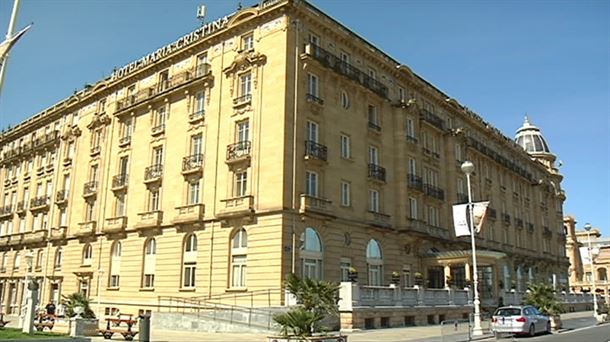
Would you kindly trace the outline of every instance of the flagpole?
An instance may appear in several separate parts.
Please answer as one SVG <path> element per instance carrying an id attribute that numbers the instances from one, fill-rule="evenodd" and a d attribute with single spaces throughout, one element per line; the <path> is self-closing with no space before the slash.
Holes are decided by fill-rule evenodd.
<path id="1" fill-rule="evenodd" d="M 14 4 L 6 36 L 6 40 L 10 40 L 15 32 L 16 20 L 19 9 L 20 0 L 14 0 Z M 5 56 L 0 62 L 1 63 L 0 68 L 0 95 L 1 95 L 6 68 L 9 56 L 8 51 Z"/>
<path id="2" fill-rule="evenodd" d="M 468 201 L 468 208 L 470 216 L 468 223 L 470 231 L 472 252 L 473 268 L 473 284 L 474 298 L 473 302 L 474 306 L 474 325 L 472 333 L 473 336 L 479 336 L 483 334 L 481 325 L 480 306 L 480 302 L 478 290 L 478 274 L 476 254 L 474 218 L 473 211 L 473 205 L 470 177 L 474 170 L 474 165 L 471 161 L 466 161 L 461 165 L 461 169 L 467 177 Z"/>

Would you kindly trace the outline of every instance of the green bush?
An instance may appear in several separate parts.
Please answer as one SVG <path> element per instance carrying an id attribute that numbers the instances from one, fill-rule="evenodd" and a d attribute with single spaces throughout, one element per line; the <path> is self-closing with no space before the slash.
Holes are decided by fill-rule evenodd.
<path id="1" fill-rule="evenodd" d="M 565 312 L 565 309 L 557 297 L 551 285 L 543 283 L 530 283 L 528 286 L 528 292 L 524 300 L 525 304 L 531 305 L 537 307 L 540 312 L 546 315 L 553 316 L 558 315 Z"/>
<path id="2" fill-rule="evenodd" d="M 88 298 L 84 294 L 80 293 L 73 293 L 67 296 L 63 296 L 66 301 L 66 314 L 70 317 L 76 316 L 74 308 L 79 306 L 83 307 L 83 311 L 81 315 L 83 318 L 92 319 L 96 318 L 94 313 L 90 307 L 90 302 Z"/>

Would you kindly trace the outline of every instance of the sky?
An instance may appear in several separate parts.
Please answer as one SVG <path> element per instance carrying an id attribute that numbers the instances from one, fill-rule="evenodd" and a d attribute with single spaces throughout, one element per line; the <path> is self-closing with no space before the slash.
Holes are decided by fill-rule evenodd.
<path id="1" fill-rule="evenodd" d="M 588 222 L 610 236 L 610 0 L 530 0 L 497 1 L 467 0 L 312 0 L 313 4 L 466 106 L 512 138 L 527 113 L 532 123 L 540 127 L 551 149 L 562 163 L 560 171 L 565 177 L 562 184 L 567 194 L 563 213 L 576 216 L 578 229 Z M 34 26 L 12 50 L 0 99 L 0 128 L 14 125 L 62 100 L 89 83 L 94 83 L 109 75 L 115 67 L 120 67 L 145 55 L 195 29 L 199 24 L 196 15 L 197 5 L 207 5 L 207 19 L 211 21 L 237 10 L 238 0 L 22 0 L 17 26 L 21 28 L 33 21 Z M 0 0 L 0 32 L 6 33 L 13 1 Z M 257 1 L 240 1 L 246 7 Z"/>

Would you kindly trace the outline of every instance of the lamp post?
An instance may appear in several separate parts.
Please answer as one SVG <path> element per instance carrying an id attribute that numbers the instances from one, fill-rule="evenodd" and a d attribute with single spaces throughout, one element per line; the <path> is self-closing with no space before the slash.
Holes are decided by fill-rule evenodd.
<path id="1" fill-rule="evenodd" d="M 593 302 L 594 317 L 597 318 L 598 306 L 596 295 L 596 281 L 594 265 L 593 260 L 593 254 L 591 245 L 590 232 L 592 228 L 592 226 L 590 223 L 586 223 L 584 227 L 584 228 L 587 232 L 588 242 L 588 246 L 590 265 L 591 272 L 592 278 L 591 277 L 592 283 L 592 284 Z"/>
<path id="2" fill-rule="evenodd" d="M 104 270 L 100 267 L 98 270 L 97 292 L 97 316 L 98 318 L 101 317 L 101 292 L 100 285 L 101 287 L 101 282 L 104 272 Z"/>
<path id="3" fill-rule="evenodd" d="M 27 265 L 25 281 L 25 285 L 27 289 L 26 296 L 25 311 L 22 317 L 22 332 L 30 334 L 33 332 L 34 313 L 36 305 L 37 294 L 38 286 L 32 280 L 32 272 L 33 260 L 34 256 L 32 251 L 28 250 L 25 255 L 26 265 Z"/>
<path id="4" fill-rule="evenodd" d="M 469 161 L 462 162 L 461 169 L 466 176 L 467 180 L 468 198 L 468 209 L 470 218 L 468 222 L 471 238 L 473 273 L 473 282 L 474 298 L 473 302 L 474 306 L 474 319 L 473 336 L 482 335 L 483 333 L 481 326 L 480 307 L 480 302 L 478 290 L 478 274 L 476 254 L 475 237 L 474 224 L 473 207 L 471 186 L 470 177 L 474 170 L 474 164 Z"/>

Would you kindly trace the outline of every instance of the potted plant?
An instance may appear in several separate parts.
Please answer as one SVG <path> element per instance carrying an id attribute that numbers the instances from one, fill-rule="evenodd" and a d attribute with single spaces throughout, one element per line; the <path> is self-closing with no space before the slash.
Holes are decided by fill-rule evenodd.
<path id="1" fill-rule="evenodd" d="M 551 321 L 551 327 L 556 330 L 561 328 L 561 323 L 560 314 L 565 312 L 565 309 L 558 299 L 552 286 L 544 283 L 530 283 L 528 286 L 528 290 L 524 299 L 525 304 L 531 305 L 537 307 L 540 312 L 550 317 Z"/>
<path id="2" fill-rule="evenodd" d="M 420 272 L 415 272 L 414 277 L 414 279 L 415 285 L 419 286 L 423 285 L 423 274 Z"/>
<path id="3" fill-rule="evenodd" d="M 393 271 L 391 275 L 391 282 L 392 284 L 397 285 L 400 283 L 400 276 L 399 272 L 395 271 Z"/>
<path id="4" fill-rule="evenodd" d="M 273 318 L 276 323 L 280 325 L 282 337 L 272 336 L 268 338 L 269 341 L 286 342 L 298 342 L 319 340 L 319 335 L 328 330 L 320 324 L 325 318 L 338 316 L 338 305 L 340 285 L 330 282 L 306 278 L 302 279 L 291 273 L 286 280 L 286 287 L 288 291 L 296 297 L 298 305 L 284 313 L 276 314 Z M 324 341 L 346 341 L 348 337 L 341 335 L 324 336 Z"/>
<path id="5" fill-rule="evenodd" d="M 348 280 L 353 283 L 356 283 L 358 279 L 358 273 L 355 267 L 350 267 L 348 271 Z"/>
<path id="6" fill-rule="evenodd" d="M 75 330 L 80 337 L 80 335 L 89 336 L 97 336 L 98 320 L 95 315 L 95 314 L 90 307 L 90 301 L 84 294 L 76 292 L 64 297 L 66 305 L 66 315 L 71 318 L 71 322 L 74 321 L 75 326 Z"/>

